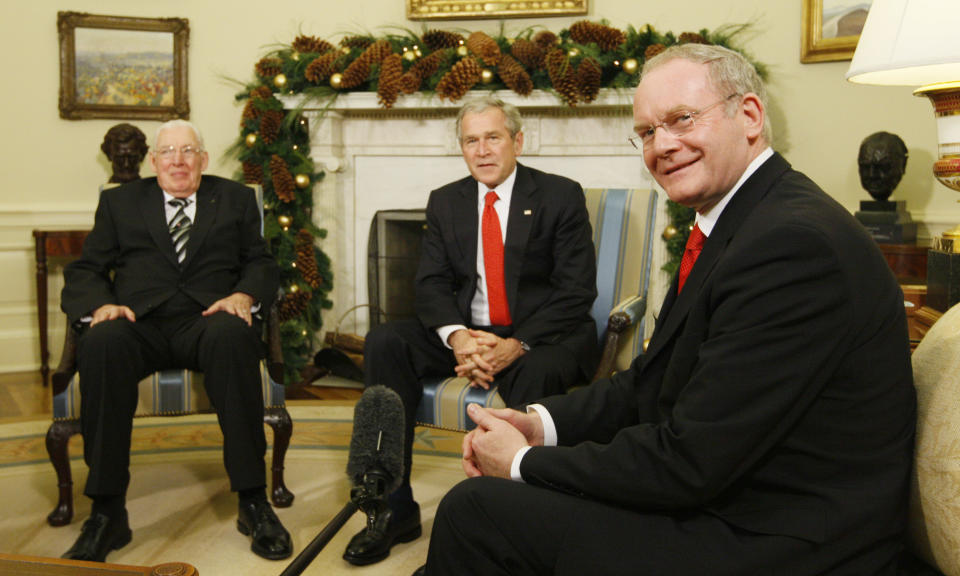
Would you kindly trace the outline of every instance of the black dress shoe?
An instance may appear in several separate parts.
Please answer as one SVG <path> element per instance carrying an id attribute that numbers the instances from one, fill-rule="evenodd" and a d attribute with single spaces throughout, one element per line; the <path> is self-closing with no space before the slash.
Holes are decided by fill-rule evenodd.
<path id="1" fill-rule="evenodd" d="M 426 565 L 423 565 L 416 569 L 412 575 L 413 576 L 425 576 L 425 571 Z"/>
<path id="2" fill-rule="evenodd" d="M 354 565 L 361 566 L 379 562 L 389 555 L 391 547 L 396 543 L 403 543 L 413 541 L 422 534 L 419 505 L 415 504 L 414 511 L 403 518 L 394 519 L 392 510 L 388 508 L 382 513 L 377 515 L 372 522 L 368 520 L 368 526 L 353 537 L 347 547 L 343 557 L 346 561 Z"/>
<path id="3" fill-rule="evenodd" d="M 80 535 L 73 545 L 62 557 L 66 559 L 103 562 L 110 551 L 122 548 L 132 540 L 132 533 L 129 527 L 125 510 L 119 519 L 113 519 L 101 513 L 95 513 L 84 522 Z"/>
<path id="4" fill-rule="evenodd" d="M 264 558 L 272 560 L 279 560 L 289 557 L 292 553 L 292 542 L 289 534 L 283 526 L 270 505 L 266 500 L 254 500 L 240 503 L 236 528 L 243 534 L 252 536 L 251 550 L 256 554 Z"/>

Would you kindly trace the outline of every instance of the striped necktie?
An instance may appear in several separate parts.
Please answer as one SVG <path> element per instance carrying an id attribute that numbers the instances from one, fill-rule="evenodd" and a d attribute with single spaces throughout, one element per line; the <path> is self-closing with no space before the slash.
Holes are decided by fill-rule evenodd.
<path id="1" fill-rule="evenodd" d="M 177 211 L 169 223 L 168 227 L 177 257 L 179 264 L 184 261 L 186 254 L 185 248 L 188 241 L 192 222 L 185 212 L 185 207 L 190 204 L 190 199 L 182 199 L 176 198 L 168 201 L 168 204 L 177 208 Z"/>

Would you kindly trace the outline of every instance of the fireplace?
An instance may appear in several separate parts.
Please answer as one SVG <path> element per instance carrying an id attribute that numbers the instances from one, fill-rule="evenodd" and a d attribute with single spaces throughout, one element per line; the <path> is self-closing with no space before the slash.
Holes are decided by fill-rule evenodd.
<path id="1" fill-rule="evenodd" d="M 369 324 L 371 328 L 385 322 L 414 316 L 415 279 L 419 259 L 421 243 L 426 224 L 424 210 L 384 210 L 375 213 L 368 240 L 367 285 L 369 308 Z"/>
<path id="2" fill-rule="evenodd" d="M 385 314 L 407 314 L 411 312 L 375 288 L 369 268 L 371 232 L 379 212 L 424 211 L 431 190 L 468 175 L 454 133 L 454 120 L 461 103 L 451 103 L 421 93 L 402 97 L 391 110 L 380 109 L 375 92 L 342 93 L 329 108 L 322 102 L 307 102 L 300 96 L 278 96 L 288 109 L 302 108 L 310 121 L 312 159 L 327 175 L 314 186 L 314 222 L 329 233 L 320 246 L 330 258 L 334 273 L 333 310 L 324 313 L 324 326 L 331 330 L 343 316 L 339 331 L 363 334 L 376 322 L 368 303 L 394 310 Z M 518 107 L 524 117 L 524 150 L 518 160 L 526 165 L 570 177 L 586 187 L 643 188 L 654 186 L 642 165 L 642 157 L 626 140 L 632 129 L 631 90 L 603 90 L 595 102 L 569 109 L 552 94 L 538 91 L 525 98 L 504 90 L 496 95 Z M 651 282 L 648 327 L 667 286 L 662 274 L 655 274 Z M 411 273 L 414 267 L 393 266 L 389 259 L 377 264 L 376 274 Z M 657 271 L 668 255 L 661 244 L 654 251 L 653 269 Z M 413 223 L 395 221 L 389 226 L 412 227 Z M 663 204 L 657 221 L 667 221 Z M 478 95 L 469 93 L 464 100 Z"/>

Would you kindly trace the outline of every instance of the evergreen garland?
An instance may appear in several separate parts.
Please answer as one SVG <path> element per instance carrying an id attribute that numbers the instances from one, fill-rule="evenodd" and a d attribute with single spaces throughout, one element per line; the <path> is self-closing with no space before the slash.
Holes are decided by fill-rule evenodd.
<path id="1" fill-rule="evenodd" d="M 534 89 L 553 91 L 570 107 L 591 102 L 600 88 L 629 88 L 635 86 L 644 60 L 674 44 L 694 42 L 731 46 L 731 40 L 750 25 L 725 26 L 713 31 L 661 33 L 649 25 L 618 30 L 605 21 L 593 22 L 582 20 L 555 34 L 546 30 L 527 29 L 512 37 L 442 30 L 405 31 L 378 37 L 368 34 L 345 36 L 337 42 L 303 35 L 263 56 L 254 66 L 255 78 L 235 98 L 245 102 L 239 138 L 230 150 L 243 165 L 238 177 L 249 183 L 262 185 L 264 196 L 264 234 L 280 267 L 283 295 L 280 301 L 281 335 L 286 369 L 285 384 L 295 383 L 314 351 L 316 337 L 322 326 L 321 311 L 333 307 L 328 297 L 333 281 L 329 258 L 316 247 L 316 239 L 326 237 L 326 231 L 312 224 L 312 185 L 323 177 L 309 157 L 310 142 L 307 123 L 300 110 L 286 110 L 273 93 L 300 94 L 311 100 L 331 102 L 343 91 L 377 91 L 381 107 L 389 108 L 407 93 L 431 92 L 455 102 L 471 89 L 512 90 L 524 96 Z M 663 269 L 672 273 L 679 264 L 692 218 L 692 210 L 668 203 L 673 236 L 663 233 L 672 259 Z M 762 77 L 767 76 L 763 65 L 753 61 Z"/>

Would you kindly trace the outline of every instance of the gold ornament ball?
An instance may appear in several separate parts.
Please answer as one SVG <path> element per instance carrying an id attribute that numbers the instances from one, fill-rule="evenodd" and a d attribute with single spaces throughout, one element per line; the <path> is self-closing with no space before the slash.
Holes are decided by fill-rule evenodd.
<path id="1" fill-rule="evenodd" d="M 291 59 L 294 61 L 299 61 L 300 59 L 300 54 L 297 52 L 293 52 L 291 55 Z"/>
<path id="2" fill-rule="evenodd" d="M 292 222 L 292 219 L 287 215 L 281 215 L 279 216 L 278 217 L 278 221 L 281 226 L 286 227 L 284 228 L 289 227 Z"/>
<path id="3" fill-rule="evenodd" d="M 468 54 L 468 50 L 466 46 L 464 45 L 459 45 L 456 51 L 458 55 L 462 57 L 467 55 Z"/>
<path id="4" fill-rule="evenodd" d="M 341 53 L 346 54 L 344 55 L 350 54 L 351 50 L 349 46 L 343 46 L 341 49 Z"/>
<path id="5" fill-rule="evenodd" d="M 334 73 L 330 78 L 329 82 L 331 87 L 335 89 L 340 89 L 342 82 L 342 78 L 343 78 L 341 73 Z"/>
<path id="6" fill-rule="evenodd" d="M 639 64 L 637 60 L 633 58 L 629 58 L 624 61 L 622 67 L 624 71 L 628 74 L 632 74 L 636 73 L 639 67 Z"/>
<path id="7" fill-rule="evenodd" d="M 294 284 L 289 287 L 289 292 L 292 293 L 297 293 L 299 290 L 299 286 L 295 284 Z"/>
<path id="8" fill-rule="evenodd" d="M 278 88 L 282 89 L 287 83 L 287 79 L 284 74 L 280 73 L 275 76 L 273 80 L 274 85 Z"/>
<path id="9" fill-rule="evenodd" d="M 572 58 L 576 57 L 580 54 L 580 50 L 576 48 L 571 48 L 568 52 L 568 56 Z"/>
<path id="10" fill-rule="evenodd" d="M 417 55 L 414 51 L 404 51 L 403 56 L 402 56 L 405 60 L 413 62 L 416 59 Z"/>
<path id="11" fill-rule="evenodd" d="M 486 84 L 491 83 L 494 79 L 494 74 L 491 70 L 487 69 L 483 69 L 481 73 L 481 81 Z"/>
<path id="12" fill-rule="evenodd" d="M 248 133 L 245 138 L 245 144 L 248 148 L 252 148 L 256 143 L 258 138 L 256 133 Z"/>
<path id="13" fill-rule="evenodd" d="M 662 231 L 662 238 L 665 240 L 669 240 L 675 236 L 678 232 L 677 228 L 673 225 L 669 225 Z"/>
<path id="14" fill-rule="evenodd" d="M 310 177 L 305 174 L 297 174 L 295 177 L 295 183 L 298 188 L 303 189 L 307 188 L 310 184 Z"/>

